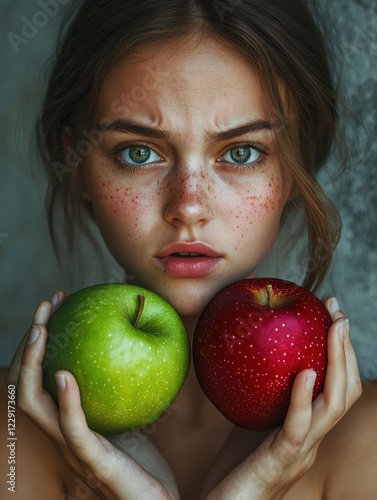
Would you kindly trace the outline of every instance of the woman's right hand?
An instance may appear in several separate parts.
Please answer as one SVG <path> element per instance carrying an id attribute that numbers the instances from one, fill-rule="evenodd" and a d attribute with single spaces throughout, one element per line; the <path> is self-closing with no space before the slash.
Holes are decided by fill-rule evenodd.
<path id="1" fill-rule="evenodd" d="M 257 448 L 249 431 L 235 427 L 229 437 L 228 442 L 219 455 L 208 477 L 203 497 L 209 500 L 252 498 L 266 500 L 281 500 L 294 485 L 314 464 L 320 443 L 361 396 L 362 388 L 355 353 L 349 336 L 349 323 L 335 299 L 328 298 L 325 302 L 333 320 L 327 336 L 328 359 L 323 390 L 312 403 L 312 393 L 316 373 L 310 369 L 301 371 L 295 378 L 292 389 L 290 405 L 283 425 L 271 431 Z"/>
<path id="2" fill-rule="evenodd" d="M 35 313 L 32 324 L 16 352 L 7 375 L 7 383 L 16 385 L 17 403 L 19 408 L 31 418 L 57 445 L 66 463 L 96 494 L 105 499 L 136 499 L 145 498 L 168 499 L 179 499 L 179 494 L 175 481 L 169 467 L 150 442 L 142 443 L 133 458 L 114 446 L 103 436 L 89 429 L 81 405 L 79 389 L 74 376 L 66 371 L 57 371 L 56 376 L 58 391 L 59 408 L 52 397 L 42 386 L 42 363 L 45 352 L 48 333 L 46 327 L 50 317 L 66 301 L 66 295 L 62 292 L 57 292 L 51 302 L 47 301 L 41 302 Z"/>

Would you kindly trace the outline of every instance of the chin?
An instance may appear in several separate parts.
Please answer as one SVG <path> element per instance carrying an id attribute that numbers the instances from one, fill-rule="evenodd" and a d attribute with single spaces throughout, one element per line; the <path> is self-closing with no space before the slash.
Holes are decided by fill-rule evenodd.
<path id="1" fill-rule="evenodd" d="M 151 287 L 151 283 L 144 283 L 139 285 L 152 290 L 159 295 L 166 299 L 175 309 L 181 317 L 198 317 L 204 308 L 213 296 L 221 287 L 210 286 L 208 283 L 201 280 L 181 280 L 173 283 L 160 283 L 156 286 Z"/>
<path id="2" fill-rule="evenodd" d="M 179 292 L 165 295 L 166 300 L 173 306 L 180 316 L 185 317 L 189 316 L 191 317 L 195 317 L 199 316 L 204 308 L 212 297 L 212 295 L 200 294 L 196 293 L 190 294 L 191 293 L 185 294 Z"/>
<path id="3" fill-rule="evenodd" d="M 227 280 L 215 281 L 206 280 L 184 281 L 180 283 L 175 283 L 173 287 L 161 287 L 161 289 L 155 291 L 171 303 L 181 317 L 199 317 L 203 310 L 216 293 L 225 286 L 236 280 L 232 278 Z"/>
<path id="4" fill-rule="evenodd" d="M 177 311 L 181 318 L 190 317 L 194 318 L 198 318 L 207 303 L 195 304 L 190 303 L 184 304 L 181 303 L 175 304 L 173 300 L 168 300 L 175 309 Z"/>

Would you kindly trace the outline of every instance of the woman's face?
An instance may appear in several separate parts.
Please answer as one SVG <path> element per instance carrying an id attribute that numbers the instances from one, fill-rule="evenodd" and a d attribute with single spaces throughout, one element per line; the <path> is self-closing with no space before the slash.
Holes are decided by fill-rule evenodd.
<path id="1" fill-rule="evenodd" d="M 275 241 L 283 209 L 289 195 L 290 180 L 283 182 L 281 165 L 274 145 L 269 110 L 265 106 L 258 74 L 234 51 L 215 41 L 207 40 L 195 43 L 186 39 L 155 48 L 145 48 L 122 63 L 108 75 L 100 92 L 97 120 L 99 143 L 89 158 L 86 168 L 84 197 L 91 202 L 99 228 L 109 249 L 119 263 L 133 278 L 130 282 L 153 290 L 168 299 L 182 316 L 196 316 L 218 290 L 229 283 L 252 275 Z"/>

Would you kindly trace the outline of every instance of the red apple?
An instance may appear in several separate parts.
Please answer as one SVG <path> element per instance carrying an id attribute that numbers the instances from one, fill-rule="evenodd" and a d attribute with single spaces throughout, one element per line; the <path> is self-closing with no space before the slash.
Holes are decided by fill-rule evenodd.
<path id="1" fill-rule="evenodd" d="M 193 342 L 193 361 L 199 383 L 204 393 L 225 417 L 240 427 L 260 431 L 273 428 L 283 423 L 289 404 L 292 385 L 295 377 L 300 371 L 311 368 L 317 373 L 313 394 L 313 401 L 322 389 L 324 381 L 327 362 L 327 335 L 332 319 L 324 304 L 313 294 L 304 288 L 291 282 L 274 278 L 257 278 L 240 280 L 225 287 L 216 294 L 203 311 L 196 326 Z"/>

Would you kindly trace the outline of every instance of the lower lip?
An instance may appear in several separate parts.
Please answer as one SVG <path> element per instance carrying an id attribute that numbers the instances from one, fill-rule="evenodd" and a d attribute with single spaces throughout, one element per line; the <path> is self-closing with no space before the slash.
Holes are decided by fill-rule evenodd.
<path id="1" fill-rule="evenodd" d="M 205 276 L 213 272 L 222 259 L 219 257 L 208 257 L 204 256 L 200 257 L 190 257 L 186 258 L 171 256 L 156 259 L 159 264 L 169 276 L 180 278 L 185 278 Z"/>

